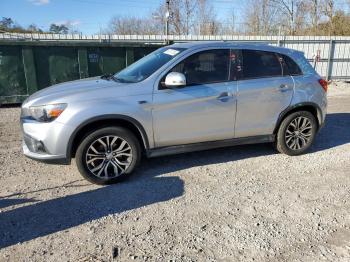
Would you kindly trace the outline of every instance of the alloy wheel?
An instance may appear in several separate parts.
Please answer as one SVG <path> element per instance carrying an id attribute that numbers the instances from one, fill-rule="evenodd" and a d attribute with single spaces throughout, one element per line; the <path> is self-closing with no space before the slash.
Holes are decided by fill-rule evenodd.
<path id="1" fill-rule="evenodd" d="M 108 179 L 117 177 L 125 173 L 128 168 L 132 162 L 133 156 L 132 148 L 127 141 L 122 138 L 118 136 L 108 135 L 110 136 L 104 136 L 97 139 L 90 144 L 86 153 L 86 158 L 85 162 L 87 167 L 92 174 L 100 178 L 104 179 Z"/>
<path id="2" fill-rule="evenodd" d="M 311 121 L 307 117 L 299 116 L 298 116 L 290 122 L 286 130 L 285 135 L 285 140 L 286 144 L 290 149 L 295 150 L 303 149 L 309 142 L 312 136 L 312 125 Z"/>

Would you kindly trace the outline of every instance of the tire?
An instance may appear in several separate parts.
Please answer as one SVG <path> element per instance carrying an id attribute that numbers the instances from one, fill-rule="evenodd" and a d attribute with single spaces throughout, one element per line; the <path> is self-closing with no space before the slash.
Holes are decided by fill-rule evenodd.
<path id="1" fill-rule="evenodd" d="M 276 149 L 280 152 L 292 156 L 299 155 L 304 153 L 308 150 L 312 143 L 315 137 L 318 128 L 316 120 L 312 113 L 305 111 L 299 111 L 291 114 L 286 117 L 283 120 L 278 130 L 275 145 Z"/>
<path id="2" fill-rule="evenodd" d="M 138 140 L 133 133 L 126 129 L 121 127 L 106 127 L 94 131 L 86 135 L 78 147 L 76 154 L 76 163 L 79 171 L 83 177 L 92 183 L 102 185 L 112 184 L 122 181 L 130 175 L 138 164 L 141 157 L 141 148 Z"/>

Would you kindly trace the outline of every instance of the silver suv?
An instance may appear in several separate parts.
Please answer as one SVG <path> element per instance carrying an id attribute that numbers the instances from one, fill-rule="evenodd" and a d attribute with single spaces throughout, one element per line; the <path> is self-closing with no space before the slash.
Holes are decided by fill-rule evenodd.
<path id="1" fill-rule="evenodd" d="M 249 44 L 226 42 L 198 42 L 176 44 L 159 49 L 116 74 L 59 84 L 39 91 L 28 98 L 22 105 L 21 120 L 24 140 L 23 145 L 24 154 L 32 159 L 53 163 L 68 164 L 75 157 L 78 169 L 88 181 L 98 184 L 108 184 L 117 182 L 128 176 L 136 167 L 142 155 L 152 157 L 233 145 L 255 143 L 273 142 L 277 150 L 288 155 L 298 155 L 304 153 L 310 146 L 325 120 L 327 101 L 326 96 L 327 82 L 318 75 L 301 52 L 262 44 Z"/>

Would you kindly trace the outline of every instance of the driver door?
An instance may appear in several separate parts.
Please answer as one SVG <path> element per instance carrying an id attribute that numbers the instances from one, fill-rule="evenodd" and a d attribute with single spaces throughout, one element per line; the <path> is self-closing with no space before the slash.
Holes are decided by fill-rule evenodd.
<path id="1" fill-rule="evenodd" d="M 154 137 L 156 147 L 186 144 L 227 139 L 234 138 L 234 129 L 236 109 L 236 101 L 235 97 L 237 90 L 237 82 L 230 80 L 230 49 L 216 49 L 198 52 L 186 58 L 172 69 L 168 72 L 179 72 L 185 74 L 187 85 L 181 88 L 170 88 L 160 85 L 153 95 L 153 111 L 152 109 Z M 164 81 L 165 77 L 161 80 Z"/>

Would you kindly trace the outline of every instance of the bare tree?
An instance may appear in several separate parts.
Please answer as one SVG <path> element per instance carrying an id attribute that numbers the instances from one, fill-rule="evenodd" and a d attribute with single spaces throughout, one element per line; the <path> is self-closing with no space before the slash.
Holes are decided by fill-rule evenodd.
<path id="1" fill-rule="evenodd" d="M 326 17 L 328 21 L 328 34 L 330 35 L 334 34 L 333 18 L 334 16 L 334 0 L 324 0 L 322 4 L 322 7 L 323 13 Z"/>
<path id="2" fill-rule="evenodd" d="M 197 0 L 170 0 L 169 10 L 170 14 L 169 21 L 169 30 L 170 34 L 178 34 L 176 35 L 185 34 L 190 34 L 195 32 L 193 28 L 195 23 L 196 18 L 196 14 Z M 166 8 L 163 3 L 153 14 L 154 16 L 162 18 L 162 21 L 165 25 L 165 18 Z"/>
<path id="3" fill-rule="evenodd" d="M 234 34 L 236 31 L 236 19 L 235 10 L 233 7 L 230 13 L 229 17 L 227 21 L 227 25 L 228 31 L 229 32 L 232 34 Z"/>
<path id="4" fill-rule="evenodd" d="M 269 35 L 277 34 L 280 28 L 287 29 L 287 33 L 292 35 L 319 34 L 346 34 L 350 15 L 335 9 L 334 0 L 246 0 L 245 12 L 241 16 L 243 20 L 238 28 L 234 10 L 225 18 L 218 19 L 210 0 L 171 0 L 169 8 L 169 33 L 178 35 L 199 34 L 205 35 L 222 34 L 233 34 L 238 32 L 250 34 Z M 120 34 L 164 34 L 166 18 L 165 20 L 166 6 L 162 4 L 148 16 L 142 17 L 114 17 L 110 22 L 108 32 Z"/>
<path id="5" fill-rule="evenodd" d="M 124 35 L 145 34 L 159 34 L 161 29 L 155 19 L 151 18 L 147 18 L 127 17 L 115 17 L 110 21 L 108 33 L 112 33 Z"/>
<path id="6" fill-rule="evenodd" d="M 216 14 L 213 8 L 208 2 L 207 0 L 198 0 L 197 20 L 198 22 L 198 33 L 202 35 L 210 35 L 217 34 L 220 30 L 221 26 L 220 22 L 216 19 Z"/>
<path id="7" fill-rule="evenodd" d="M 187 34 L 195 34 L 199 33 L 204 34 L 217 34 L 220 30 L 220 24 L 216 18 L 214 9 L 208 4 L 207 0 L 171 0 L 169 8 L 170 17 L 169 18 L 169 33 L 178 35 Z M 164 31 L 166 9 L 165 4 L 162 4 L 152 13 L 151 18 L 145 17 L 146 18 L 130 17 L 114 17 L 109 24 L 109 32 L 121 34 L 146 34 L 150 33 L 155 34 L 162 34 Z"/>
<path id="8" fill-rule="evenodd" d="M 297 3 L 297 7 L 295 15 L 294 30 L 294 34 L 303 35 L 304 35 L 306 31 L 307 31 L 309 26 L 308 23 L 309 9 L 308 5 L 306 1 L 301 1 Z"/>
<path id="9" fill-rule="evenodd" d="M 187 34 L 195 33 L 195 28 L 194 30 L 195 22 L 197 19 L 196 12 L 196 8 L 198 8 L 198 0 L 172 0 L 170 3 L 170 25 L 173 29 L 176 34 Z"/>
<path id="10" fill-rule="evenodd" d="M 163 4 L 156 9 L 156 10 L 152 12 L 152 19 L 153 27 L 157 29 L 155 30 L 161 34 L 165 34 L 166 27 L 165 29 L 166 19 L 167 19 L 165 15 L 166 11 L 166 6 Z"/>
<path id="11" fill-rule="evenodd" d="M 180 11 L 181 5 L 181 0 L 172 0 L 170 3 L 170 16 L 169 21 L 170 29 L 169 31 L 174 34 L 178 34 L 179 35 L 183 33 L 183 22 L 181 14 L 181 9 Z"/>
<path id="12" fill-rule="evenodd" d="M 317 35 L 318 33 L 318 27 L 320 16 L 320 0 L 310 0 L 310 8 L 311 20 L 312 26 L 311 30 L 312 30 L 314 35 Z"/>
<path id="13" fill-rule="evenodd" d="M 277 16 L 277 8 L 272 4 L 272 0 L 250 0 L 247 4 L 245 14 L 245 18 L 246 30 L 248 34 L 256 34 L 265 35 L 275 33 L 278 27 L 278 20 L 276 20 Z"/>
<path id="14" fill-rule="evenodd" d="M 275 7 L 280 10 L 281 17 L 280 15 L 280 17 L 281 25 L 286 27 L 288 28 L 291 35 L 295 35 L 298 31 L 302 30 L 304 22 L 305 22 L 306 18 L 306 12 L 307 10 L 306 5 L 306 1 L 300 0 L 271 0 Z"/>
<path id="15" fill-rule="evenodd" d="M 256 4 L 252 1 L 250 1 L 247 5 L 245 16 L 246 29 L 247 33 L 252 34 L 260 34 L 260 20 L 259 9 L 258 11 L 259 6 L 255 5 Z"/>
<path id="16" fill-rule="evenodd" d="M 236 20 L 235 10 L 236 9 L 232 8 L 227 18 L 223 20 L 223 21 L 221 24 L 221 29 L 220 31 L 221 33 L 226 35 L 233 34 L 237 33 L 238 29 L 237 27 Z"/>
<path id="17" fill-rule="evenodd" d="M 328 20 L 319 24 L 319 29 L 322 34 L 326 35 L 331 33 L 331 35 L 335 35 L 344 36 L 350 35 L 350 15 L 345 13 L 344 11 L 338 10 L 337 9 L 332 16 L 332 20 Z M 332 30 L 330 33 L 330 28 L 332 28 Z"/>
<path id="18" fill-rule="evenodd" d="M 195 16 L 194 15 L 196 5 L 196 1 L 186 0 L 184 0 L 184 7 L 185 25 L 185 34 L 190 34 L 191 30 L 191 28 L 193 28 Z"/>

